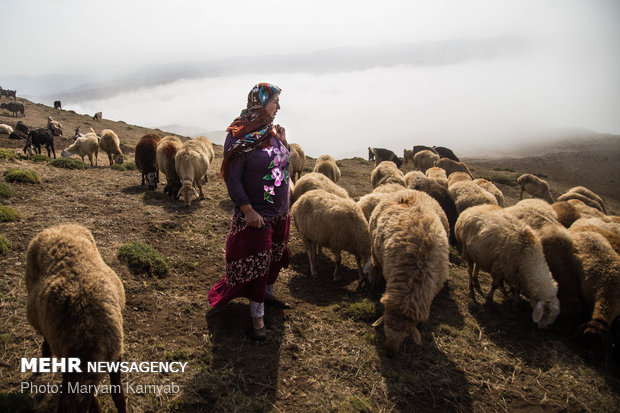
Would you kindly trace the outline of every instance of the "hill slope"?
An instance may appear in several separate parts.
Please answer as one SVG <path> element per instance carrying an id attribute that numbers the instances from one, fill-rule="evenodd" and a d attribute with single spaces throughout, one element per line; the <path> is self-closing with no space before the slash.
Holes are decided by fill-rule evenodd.
<path id="1" fill-rule="evenodd" d="M 17 371 L 20 357 L 39 357 L 41 338 L 26 322 L 24 272 L 26 247 L 33 236 L 48 226 L 75 221 L 91 229 L 104 259 L 123 280 L 127 298 L 125 317 L 125 361 L 180 360 L 189 362 L 185 374 L 130 373 L 123 375 L 123 382 L 148 385 L 177 384 L 179 393 L 129 392 L 128 403 L 132 412 L 199 411 L 326 411 L 349 412 L 438 411 L 613 411 L 620 402 L 620 379 L 600 362 L 583 359 L 562 330 L 540 331 L 532 324 L 529 305 L 523 300 L 514 312 L 510 300 L 497 295 L 495 307 L 487 309 L 469 300 L 466 269 L 452 263 L 449 280 L 432 305 L 430 320 L 421 327 L 424 345 L 419 348 L 408 339 L 397 358 L 388 359 L 383 352 L 383 332 L 370 326 L 383 309 L 365 289 L 357 290 L 357 273 L 354 259 L 345 253 L 343 281 L 332 282 L 333 258 L 326 250 L 320 257 L 318 278 L 310 278 L 307 257 L 294 226 L 290 238 L 291 264 L 276 283 L 276 292 L 294 306 L 287 311 L 267 309 L 268 341 L 259 345 L 247 339 L 243 330 L 250 325 L 247 302 L 239 299 L 218 311 L 208 310 L 207 291 L 224 273 L 224 250 L 232 209 L 224 184 L 216 177 L 221 157 L 221 146 L 205 187 L 206 198 L 186 209 L 180 203 L 144 191 L 138 171 L 112 171 L 103 156 L 95 169 L 67 170 L 24 159 L 0 160 L 0 173 L 13 167 L 35 170 L 43 179 L 42 185 L 12 184 L 18 195 L 2 202 L 20 211 L 21 221 L 0 223 L 0 231 L 13 245 L 0 262 L 0 319 L 0 359 L 10 365 L 0 376 L 0 402 L 13 392 L 17 398 L 34 400 L 43 412 L 56 407 L 57 395 L 45 393 L 20 393 L 20 382 L 60 384 L 60 375 L 42 374 L 34 377 Z M 118 132 L 129 160 L 138 137 L 153 130 L 106 120 L 97 123 L 88 117 L 26 102 L 26 125 L 43 126 L 48 115 L 62 122 L 69 133 L 75 126 L 113 129 Z M 172 275 L 162 279 L 132 274 L 116 257 L 118 247 L 131 240 L 149 244 L 169 260 Z M 584 180 L 554 181 L 555 173 L 546 169 L 547 162 L 517 164 L 515 172 L 494 171 L 507 160 L 470 160 L 476 175 L 532 172 L 548 175 L 555 197 L 566 187 L 581 184 Z M 371 191 L 370 174 L 374 165 L 363 159 L 339 160 L 342 173 L 340 184 L 355 198 Z M 616 186 L 602 188 L 613 211 L 620 211 Z M 0 134 L 0 147 L 19 153 L 23 144 Z M 517 188 L 501 185 L 509 206 L 517 201 Z M 600 161 L 594 158 L 585 170 L 595 174 Z M 17 119 L 0 112 L 0 122 L 14 124 Z M 109 395 L 99 396 L 105 407 L 113 406 Z M 70 139 L 58 139 L 57 150 L 69 144 Z M 489 278 L 481 274 L 483 289 L 489 287 Z"/>

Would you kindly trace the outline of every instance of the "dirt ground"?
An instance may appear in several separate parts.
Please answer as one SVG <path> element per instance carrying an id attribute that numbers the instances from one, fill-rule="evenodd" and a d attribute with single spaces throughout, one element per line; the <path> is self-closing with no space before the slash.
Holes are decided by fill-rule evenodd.
<path id="1" fill-rule="evenodd" d="M 310 278 L 307 257 L 294 226 L 290 237 L 291 266 L 282 272 L 276 284 L 276 293 L 292 305 L 292 310 L 266 310 L 268 341 L 258 344 L 248 338 L 245 331 L 250 325 L 248 302 L 237 299 L 222 309 L 210 310 L 206 299 L 209 288 L 223 276 L 225 242 L 233 209 L 224 184 L 217 178 L 222 148 L 217 146 L 217 157 L 204 187 L 206 198 L 186 208 L 180 202 L 161 197 L 146 199 L 138 171 L 117 171 L 109 168 L 106 154 L 100 154 L 98 167 L 84 170 L 65 170 L 29 160 L 0 160 L 0 172 L 15 167 L 37 171 L 43 181 L 40 185 L 14 183 L 17 196 L 0 202 L 21 212 L 21 220 L 0 224 L 0 233 L 12 243 L 11 249 L 0 258 L 0 360 L 10 366 L 0 368 L 0 403 L 15 397 L 25 407 L 30 399 L 37 411 L 55 410 L 58 394 L 20 392 L 21 382 L 61 384 L 61 375 L 19 373 L 20 357 L 39 357 L 42 338 L 27 322 L 25 308 L 25 253 L 29 240 L 44 228 L 61 223 L 77 222 L 91 229 L 103 257 L 123 281 L 127 301 L 124 319 L 126 361 L 155 361 L 178 360 L 189 362 L 185 373 L 131 373 L 123 375 L 123 382 L 148 385 L 175 384 L 180 391 L 173 393 L 133 392 L 126 397 L 131 412 L 291 412 L 295 411 L 324 412 L 501 411 L 612 412 L 620 405 L 620 379 L 615 360 L 586 357 L 561 329 L 540 330 L 531 322 L 531 310 L 525 299 L 514 312 L 510 300 L 497 293 L 494 307 L 487 309 L 469 299 L 466 269 L 455 262 L 450 265 L 450 279 L 433 302 L 430 319 L 421 326 L 423 346 L 407 340 L 396 358 L 386 358 L 383 348 L 384 332 L 371 326 L 383 310 L 378 300 L 365 289 L 358 289 L 355 259 L 344 253 L 344 279 L 332 282 L 333 256 L 325 250 L 319 259 L 319 277 Z M 583 144 L 577 142 L 503 159 L 482 157 L 465 159 L 477 177 L 528 172 L 546 176 L 555 198 L 573 185 L 585 185 L 603 195 L 613 213 L 620 213 L 619 172 L 620 138 L 613 137 Z M 26 125 L 44 127 L 48 115 L 63 123 L 67 136 L 80 124 L 82 132 L 111 128 L 118 133 L 129 162 L 133 159 L 133 148 L 139 137 L 153 130 L 108 120 L 94 121 L 89 117 L 26 101 Z M 128 241 L 144 242 L 166 256 L 172 273 L 164 279 L 132 274 L 117 258 L 117 249 Z M 370 174 L 375 164 L 361 158 L 338 160 L 342 173 L 341 184 L 354 199 L 371 191 Z M 0 134 L 0 147 L 20 154 L 23 144 Z M 509 206 L 518 201 L 518 187 L 499 185 Z M 105 410 L 114 411 L 110 395 L 98 396 Z M 56 139 L 56 154 L 73 141 L 67 137 Z M 0 111 L 0 123 L 15 124 L 19 119 Z M 490 286 L 489 276 L 481 275 L 484 290 Z M 309 159 L 306 165 L 310 171 L 314 161 Z"/>

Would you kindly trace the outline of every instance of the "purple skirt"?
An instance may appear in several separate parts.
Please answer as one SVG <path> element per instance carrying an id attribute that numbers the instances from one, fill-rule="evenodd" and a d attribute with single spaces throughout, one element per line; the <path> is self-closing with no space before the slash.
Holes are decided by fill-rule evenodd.
<path id="1" fill-rule="evenodd" d="M 226 275 L 211 288 L 208 296 L 209 304 L 213 307 L 226 305 L 230 300 L 239 297 L 245 297 L 255 302 L 263 302 L 265 297 L 266 285 L 273 284 L 276 280 L 281 268 L 287 268 L 289 264 L 289 257 L 288 242 L 290 226 L 290 217 L 288 212 L 278 217 L 263 217 L 265 224 L 262 228 L 247 227 L 245 219 L 240 210 L 236 209 L 233 218 L 230 232 L 227 239 L 226 248 Z"/>

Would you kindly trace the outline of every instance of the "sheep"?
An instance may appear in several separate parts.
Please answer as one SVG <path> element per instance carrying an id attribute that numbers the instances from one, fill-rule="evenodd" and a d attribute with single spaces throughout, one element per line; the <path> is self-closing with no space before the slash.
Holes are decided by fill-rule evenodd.
<path id="1" fill-rule="evenodd" d="M 587 303 L 591 306 L 592 310 L 590 321 L 580 327 L 579 332 L 579 337 L 590 349 L 594 349 L 596 353 L 608 355 L 613 345 L 613 339 L 610 332 L 610 327 L 614 321 L 620 314 L 620 257 L 611 247 L 602 235 L 593 232 L 583 231 L 575 232 L 571 231 L 577 255 L 581 262 L 583 269 L 581 283 L 581 289 Z"/>
<path id="2" fill-rule="evenodd" d="M 123 355 L 123 311 L 125 307 L 125 292 L 120 278 L 102 259 L 91 232 L 85 227 L 75 224 L 64 224 L 45 229 L 30 241 L 26 254 L 26 272 L 25 281 L 27 293 L 26 311 L 28 322 L 43 336 L 42 357 L 54 356 L 61 358 L 75 357 L 81 360 L 82 372 L 63 373 L 61 394 L 58 408 L 59 412 L 73 412 L 100 411 L 98 401 L 91 389 L 103 378 L 101 373 L 88 372 L 85 368 L 87 362 L 119 362 Z M 110 382 L 121 390 L 111 394 L 119 412 L 126 412 L 125 398 L 122 391 L 120 372 L 110 372 Z M 68 383 L 78 383 L 89 388 L 88 392 L 69 392 Z"/>
<path id="3" fill-rule="evenodd" d="M 446 187 L 448 187 L 448 178 L 446 172 L 441 168 L 434 166 L 426 170 L 426 172 L 425 176 L 427 176 L 427 177 L 435 180 L 442 185 Z"/>
<path id="4" fill-rule="evenodd" d="M 593 225 L 602 228 L 619 236 L 620 236 L 620 223 L 609 220 L 604 218 L 594 217 L 583 217 L 573 223 L 570 228 L 581 226 L 589 225 Z"/>
<path id="5" fill-rule="evenodd" d="M 198 196 L 200 200 L 204 199 L 204 194 L 202 190 L 202 181 L 208 170 L 209 166 L 208 154 L 202 142 L 191 139 L 185 142 L 178 151 L 175 156 L 175 168 L 181 183 L 181 187 L 176 196 L 183 198 L 186 207 L 191 206 L 191 201 L 194 196 Z"/>
<path id="6" fill-rule="evenodd" d="M 61 123 L 52 119 L 53 118 L 49 117 L 47 119 L 47 125 L 48 129 L 52 132 L 54 136 L 62 136 L 63 134 L 63 127 Z"/>
<path id="7" fill-rule="evenodd" d="M 434 166 L 439 167 L 445 170 L 448 176 L 454 172 L 464 172 L 468 174 L 472 179 L 475 179 L 469 168 L 465 163 L 453 161 L 452 159 L 446 158 L 441 158 L 435 162 Z"/>
<path id="8" fill-rule="evenodd" d="M 16 90 L 0 89 L 1 93 L 0 96 L 5 96 L 8 98 L 12 97 L 11 96 L 16 100 Z"/>
<path id="9" fill-rule="evenodd" d="M 194 141 L 199 142 L 203 145 L 204 151 L 206 152 L 208 161 L 209 162 L 209 166 L 212 165 L 215 158 L 215 154 L 212 143 L 207 137 L 201 136 L 193 138 Z M 208 183 L 208 170 L 203 177 L 203 183 Z"/>
<path id="10" fill-rule="evenodd" d="M 603 213 L 608 214 L 607 206 L 603 199 L 598 195 L 592 191 L 585 187 L 581 186 L 577 186 L 569 189 L 566 193 L 577 193 L 583 195 L 599 204 L 601 209 Z"/>
<path id="11" fill-rule="evenodd" d="M 99 121 L 97 120 L 102 120 L 102 112 L 96 112 L 93 117 L 93 120 Z"/>
<path id="12" fill-rule="evenodd" d="M 318 157 L 313 171 L 322 173 L 330 179 L 335 183 L 337 183 L 341 176 L 341 172 L 337 165 L 335 160 L 332 156 L 328 155 L 322 155 Z"/>
<path id="13" fill-rule="evenodd" d="M 414 145 L 413 147 L 413 151 L 414 155 L 419 152 L 424 150 L 428 150 L 432 152 L 437 153 L 433 147 L 422 145 Z"/>
<path id="14" fill-rule="evenodd" d="M 124 160 L 122 152 L 120 148 L 120 141 L 118 137 L 115 132 L 109 129 L 105 129 L 101 131 L 99 145 L 100 149 L 106 152 L 108 156 L 109 161 L 109 165 L 112 166 L 115 162 L 118 164 L 122 164 Z"/>
<path id="15" fill-rule="evenodd" d="M 568 230 L 572 233 L 583 231 L 595 232 L 603 236 L 610 244 L 616 253 L 620 254 L 620 235 L 606 228 L 599 223 L 591 221 L 592 217 L 588 219 L 581 219 L 576 221 Z"/>
<path id="16" fill-rule="evenodd" d="M 414 156 L 415 154 L 413 150 L 404 149 L 403 154 L 403 164 L 405 164 L 414 163 Z"/>
<path id="17" fill-rule="evenodd" d="M 291 190 L 290 201 L 291 205 L 293 205 L 295 201 L 305 193 L 314 189 L 321 189 L 336 195 L 342 198 L 349 198 L 348 192 L 343 188 L 337 185 L 323 174 L 316 172 L 312 172 L 301 177 L 295 184 L 294 189 Z"/>
<path id="18" fill-rule="evenodd" d="M 369 156 L 368 161 L 375 159 L 375 166 L 379 165 L 382 161 L 390 161 L 394 162 L 399 169 L 402 165 L 402 161 L 397 157 L 395 153 L 390 150 L 382 148 L 373 148 L 369 147 Z"/>
<path id="19" fill-rule="evenodd" d="M 425 174 L 420 171 L 415 170 L 417 171 L 411 171 L 406 173 L 404 176 L 406 187 L 411 188 L 411 186 L 415 180 L 419 177 L 425 177 Z"/>
<path id="20" fill-rule="evenodd" d="M 141 185 L 145 185 L 145 180 L 150 190 L 155 190 L 159 181 L 159 171 L 156 160 L 157 147 L 161 137 L 156 134 L 148 134 L 141 137 L 135 148 L 135 161 L 137 169 L 141 171 Z"/>
<path id="21" fill-rule="evenodd" d="M 475 300 L 475 289 L 482 294 L 478 280 L 478 273 L 480 269 L 491 274 L 493 279 L 492 286 L 486 297 L 486 306 L 492 305 L 495 290 L 505 281 L 510 285 L 513 295 L 513 307 L 517 303 L 520 291 L 524 293 L 533 309 L 532 319 L 539 327 L 544 328 L 552 324 L 560 313 L 559 301 L 557 297 L 558 285 L 553 279 L 545 259 L 541 242 L 532 229 L 517 218 L 496 205 L 480 205 L 472 207 L 461 213 L 455 226 L 456 238 L 462 248 L 462 259 L 468 266 L 470 297 Z"/>
<path id="22" fill-rule="evenodd" d="M 599 211 L 604 215 L 606 210 L 599 202 L 587 196 L 577 192 L 568 192 L 559 196 L 556 200 L 561 201 L 578 200 L 580 201 L 589 207 L 595 209 Z"/>
<path id="23" fill-rule="evenodd" d="M 23 116 L 25 116 L 25 111 L 24 104 L 20 102 L 10 102 L 8 103 L 1 103 L 0 106 L 1 109 L 5 109 L 12 113 L 15 118 L 19 112 Z"/>
<path id="24" fill-rule="evenodd" d="M 76 138 L 75 142 L 61 152 L 61 157 L 69 157 L 73 154 L 79 155 L 84 163 L 84 156 L 88 156 L 91 167 L 98 165 L 98 153 L 99 147 L 97 134 L 89 133 L 84 136 Z M 95 158 L 95 162 L 93 164 L 93 157 Z"/>
<path id="25" fill-rule="evenodd" d="M 371 174 L 371 185 L 375 188 L 380 185 L 387 183 L 394 183 L 399 184 L 403 186 L 403 188 L 406 187 L 406 184 L 403 173 L 400 171 L 395 163 L 391 161 L 383 161 L 376 166 L 373 170 Z"/>
<path id="26" fill-rule="evenodd" d="M 373 189 L 372 193 L 388 193 L 397 192 L 405 189 L 407 188 L 401 184 L 403 183 L 399 183 L 389 182 L 388 183 L 384 183 L 380 185 Z"/>
<path id="27" fill-rule="evenodd" d="M 424 150 L 419 152 L 414 155 L 414 164 L 417 168 L 423 172 L 426 172 L 426 170 L 434 166 L 435 162 L 440 159 L 439 155 L 431 151 L 427 150 Z"/>
<path id="28" fill-rule="evenodd" d="M 422 345 L 421 335 L 418 329 L 418 324 L 428 320 L 432 302 L 448 278 L 449 260 L 448 239 L 438 216 L 427 208 L 424 200 L 429 197 L 422 192 L 410 190 L 399 197 L 392 197 L 379 203 L 370 217 L 371 248 L 373 273 L 382 273 L 387 285 L 381 301 L 385 307 L 383 316 L 372 325 L 376 326 L 383 322 L 386 339 L 385 348 L 387 356 L 395 355 L 406 337 L 411 334 L 415 343 Z"/>
<path id="29" fill-rule="evenodd" d="M 460 162 L 459 158 L 457 157 L 451 149 L 445 147 L 441 147 L 433 146 L 434 151 L 438 154 L 439 154 L 440 158 L 445 158 L 450 159 L 456 162 Z"/>
<path id="30" fill-rule="evenodd" d="M 56 100 L 53 105 L 54 107 L 54 109 L 62 110 L 62 105 L 60 100 Z"/>
<path id="31" fill-rule="evenodd" d="M 564 227 L 568 228 L 578 219 L 582 217 L 580 213 L 575 206 L 566 201 L 556 201 L 551 205 L 554 210 L 557 214 L 558 220 Z"/>
<path id="32" fill-rule="evenodd" d="M 458 218 L 459 214 L 454 201 L 447 188 L 431 178 L 424 177 L 417 179 L 409 188 L 424 192 L 436 200 L 444 212 L 449 224 L 449 241 L 452 245 L 456 245 L 456 239 L 454 235 L 454 226 Z"/>
<path id="33" fill-rule="evenodd" d="M 11 126 L 4 124 L 0 124 L 0 134 L 11 134 L 15 131 L 14 130 Z"/>
<path id="34" fill-rule="evenodd" d="M 28 135 L 30 132 L 30 128 L 28 127 L 20 120 L 21 121 L 18 121 L 15 127 L 15 130 L 9 135 L 9 139 L 17 140 L 21 139 L 25 141 L 27 140 Z"/>
<path id="35" fill-rule="evenodd" d="M 361 197 L 357 202 L 358 207 L 361 209 L 367 221 L 369 221 L 372 213 L 376 207 L 386 196 L 387 192 L 372 192 L 374 193 L 367 194 Z"/>
<path id="36" fill-rule="evenodd" d="M 49 129 L 43 128 L 38 129 L 30 130 L 26 139 L 26 144 L 23 150 L 25 154 L 27 150 L 32 156 L 33 154 L 32 148 L 34 145 L 35 151 L 41 154 L 41 146 L 45 145 L 49 157 L 51 157 L 50 148 L 55 160 L 56 156 L 54 146 L 54 137 L 52 133 Z"/>
<path id="37" fill-rule="evenodd" d="M 523 193 L 526 192 L 534 197 L 546 200 L 549 204 L 553 204 L 554 201 L 550 191 L 548 183 L 544 180 L 539 178 L 532 174 L 526 173 L 518 177 L 517 182 L 521 189 L 519 199 L 523 199 Z"/>
<path id="38" fill-rule="evenodd" d="M 478 178 L 473 181 L 475 183 L 495 197 L 499 206 L 504 208 L 504 196 L 500 189 L 491 182 L 487 180 L 482 178 Z"/>
<path id="39" fill-rule="evenodd" d="M 176 199 L 177 194 L 181 187 L 181 182 L 175 167 L 175 157 L 182 144 L 181 140 L 179 138 L 172 136 L 166 136 L 159 141 L 156 151 L 156 161 L 157 167 L 166 177 L 167 181 L 163 191 Z"/>
<path id="40" fill-rule="evenodd" d="M 460 181 L 449 186 L 448 190 L 455 202 L 458 213 L 460 214 L 468 208 L 478 205 L 487 204 L 494 205 L 498 205 L 496 198 L 485 190 L 471 181 Z"/>
<path id="41" fill-rule="evenodd" d="M 291 178 L 294 184 L 301 176 L 305 162 L 305 154 L 303 150 L 300 145 L 295 143 L 290 143 L 290 158 Z"/>
<path id="42" fill-rule="evenodd" d="M 363 280 L 362 263 L 367 261 L 370 257 L 370 236 L 367 222 L 361 210 L 355 202 L 349 198 L 343 198 L 322 189 L 316 189 L 307 192 L 300 196 L 292 207 L 291 212 L 296 227 L 302 239 L 308 255 L 311 275 L 317 277 L 316 262 L 316 251 L 318 247 L 327 247 L 335 254 L 336 264 L 332 279 L 337 280 L 339 276 L 339 267 L 341 260 L 341 251 L 346 251 L 354 253 L 358 268 L 359 280 Z"/>
<path id="43" fill-rule="evenodd" d="M 569 232 L 558 220 L 555 211 L 546 201 L 536 198 L 519 201 L 516 205 L 506 208 L 505 211 L 513 215 L 531 228 L 540 239 L 545 259 L 553 277 L 558 285 L 558 298 L 560 303 L 561 315 L 570 329 L 576 327 L 575 322 L 584 312 L 584 300 L 579 285 L 581 267 L 576 256 L 572 238 Z"/>
<path id="44" fill-rule="evenodd" d="M 471 176 L 464 172 L 458 172 L 458 171 L 450 174 L 448 178 L 447 185 L 448 188 L 457 182 L 469 181 L 473 181 L 471 177 Z"/>

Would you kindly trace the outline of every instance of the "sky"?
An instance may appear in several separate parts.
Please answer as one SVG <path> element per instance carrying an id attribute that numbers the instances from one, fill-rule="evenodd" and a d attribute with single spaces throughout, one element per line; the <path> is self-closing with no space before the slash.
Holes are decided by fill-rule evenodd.
<path id="1" fill-rule="evenodd" d="M 223 131 L 245 105 L 247 94 L 255 83 L 267 81 L 282 87 L 281 106 L 276 122 L 286 126 L 289 140 L 300 143 L 312 157 L 328 152 L 337 157 L 366 156 L 368 146 L 387 147 L 399 154 L 416 144 L 448 146 L 462 153 L 476 153 L 538 137 L 545 130 L 583 128 L 602 133 L 620 134 L 620 2 L 611 0 L 437 1 L 322 1 L 217 1 L 55 0 L 0 1 L 3 19 L 0 31 L 3 40 L 0 85 L 43 104 L 55 96 L 63 96 L 63 108 L 83 113 L 103 112 L 105 118 L 151 127 L 175 126 L 186 134 Z"/>

